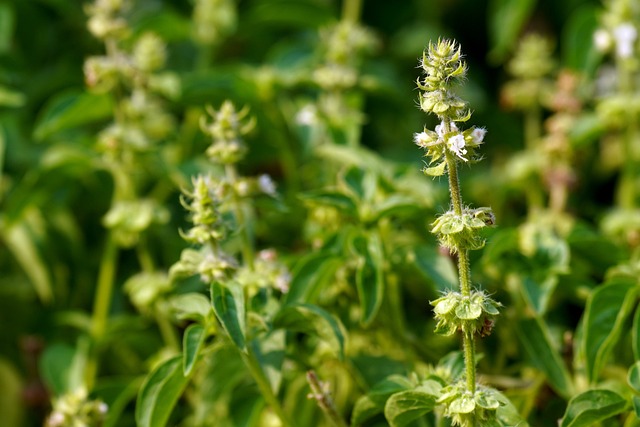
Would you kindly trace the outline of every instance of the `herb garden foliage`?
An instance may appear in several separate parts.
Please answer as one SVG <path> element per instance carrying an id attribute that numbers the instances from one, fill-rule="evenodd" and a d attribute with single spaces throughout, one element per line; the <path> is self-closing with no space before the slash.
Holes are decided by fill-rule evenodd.
<path id="1" fill-rule="evenodd" d="M 100 0 L 80 2 L 0 0 L 0 248 L 0 412 L 3 426 L 229 426 L 556 426 L 640 427 L 640 86 L 640 6 L 629 0 L 401 2 L 288 0 Z"/>

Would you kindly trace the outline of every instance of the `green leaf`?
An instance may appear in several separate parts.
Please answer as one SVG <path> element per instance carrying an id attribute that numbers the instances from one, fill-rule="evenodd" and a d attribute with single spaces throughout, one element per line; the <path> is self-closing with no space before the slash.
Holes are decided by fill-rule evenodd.
<path id="1" fill-rule="evenodd" d="M 63 344 L 54 344 L 46 348 L 39 361 L 39 368 L 45 383 L 47 387 L 54 395 L 59 396 L 71 390 L 70 383 L 70 379 L 72 366 L 76 351 L 73 347 Z"/>
<path id="2" fill-rule="evenodd" d="M 392 394 L 407 390 L 413 386 L 408 379 L 398 375 L 394 375 L 387 378 L 373 387 L 368 393 L 357 400 L 354 407 L 351 418 L 351 425 L 355 426 L 361 424 L 377 414 L 383 413 L 386 401 Z"/>
<path id="3" fill-rule="evenodd" d="M 549 383 L 558 394 L 566 398 L 572 395 L 573 388 L 569 374 L 558 351 L 553 344 L 550 334 L 544 322 L 538 317 L 532 318 L 524 318 L 517 323 L 518 336 L 525 350 L 535 366 L 545 374 Z"/>
<path id="4" fill-rule="evenodd" d="M 585 75 L 591 76 L 601 54 L 598 53 L 592 40 L 594 32 L 598 28 L 599 24 L 598 16 L 601 12 L 600 8 L 594 5 L 585 5 L 575 9 L 569 16 L 563 27 L 562 36 L 562 53 L 564 66 L 581 72 Z"/>
<path id="5" fill-rule="evenodd" d="M 7 3 L 0 3 L 0 54 L 5 54 L 9 52 L 12 44 L 13 34 L 15 27 L 15 14 L 12 5 Z M 0 105 L 2 105 L 1 101 Z"/>
<path id="6" fill-rule="evenodd" d="M 44 112 L 39 119 L 35 127 L 34 136 L 36 140 L 43 140 L 59 132 L 77 127 L 83 125 L 106 119 L 112 116 L 113 112 L 113 102 L 109 94 L 77 93 L 73 92 L 71 93 L 64 93 L 57 96 L 50 100 L 44 108 Z"/>
<path id="7" fill-rule="evenodd" d="M 204 324 L 212 311 L 212 307 L 209 299 L 205 295 L 193 292 L 177 295 L 170 297 L 169 302 L 170 306 L 176 317 L 181 320 L 191 320 Z"/>
<path id="8" fill-rule="evenodd" d="M 457 289 L 458 283 L 458 279 L 457 272 L 453 263 L 450 258 L 439 253 L 433 246 L 421 245 L 414 248 L 413 253 L 409 255 L 415 259 L 415 264 L 419 272 L 426 278 L 435 285 L 435 290 L 439 293 L 453 289 Z"/>
<path id="9" fill-rule="evenodd" d="M 432 167 L 425 167 L 423 170 L 424 174 L 431 176 L 436 177 L 442 176 L 445 172 L 446 165 L 447 165 L 445 160 L 437 165 Z"/>
<path id="10" fill-rule="evenodd" d="M 145 377 L 135 377 L 119 376 L 114 378 L 102 378 L 96 385 L 92 393 L 99 397 L 108 405 L 108 409 L 105 420 L 101 427 L 117 427 L 123 424 L 123 414 L 128 406 L 134 402 Z"/>
<path id="11" fill-rule="evenodd" d="M 536 4 L 535 0 L 522 0 L 518 1 L 504 0 L 492 0 L 489 4 L 489 33 L 491 45 L 491 49 L 488 55 L 492 62 L 501 62 L 510 53 L 518 38 L 524 25 L 533 11 Z"/>
<path id="12" fill-rule="evenodd" d="M 627 377 L 627 381 L 629 385 L 635 392 L 640 393 L 640 360 L 638 360 L 629 369 Z"/>
<path id="13" fill-rule="evenodd" d="M 377 177 L 373 172 L 365 172 L 366 169 L 358 167 L 350 167 L 341 178 L 342 181 L 350 193 L 359 201 L 371 201 L 376 191 L 378 182 Z"/>
<path id="14" fill-rule="evenodd" d="M 184 332 L 183 341 L 183 375 L 188 376 L 191 372 L 199 355 L 207 336 L 205 329 L 202 325 L 194 323 L 188 326 Z"/>
<path id="15" fill-rule="evenodd" d="M 344 213 L 353 217 L 357 217 L 357 209 L 356 202 L 349 196 L 337 191 L 323 190 L 314 191 L 305 193 L 300 196 L 304 201 L 314 205 L 328 206 L 335 208 Z"/>
<path id="16" fill-rule="evenodd" d="M 640 360 L 640 307 L 637 307 L 635 313 L 632 328 L 632 344 L 633 352 L 635 360 Z"/>
<path id="17" fill-rule="evenodd" d="M 367 236 L 357 236 L 353 242 L 354 247 L 361 257 L 356 273 L 356 284 L 360 300 L 361 310 L 361 321 L 364 326 L 369 325 L 375 317 L 381 305 L 384 291 L 384 274 L 383 267 L 384 259 L 382 243 L 378 233 L 372 232 Z"/>
<path id="18" fill-rule="evenodd" d="M 497 390 L 493 390 L 494 395 L 501 404 L 501 406 L 497 408 L 496 413 L 498 419 L 502 426 L 507 427 L 529 427 L 529 424 L 522 417 L 517 409 L 509 399 Z"/>
<path id="19" fill-rule="evenodd" d="M 0 217 L 0 236 L 27 276 L 33 285 L 36 292 L 42 303 L 48 303 L 52 301 L 53 297 L 53 287 L 48 269 L 43 256 L 37 248 L 30 224 L 30 213 L 36 215 L 40 212 L 32 211 L 34 212 L 26 212 L 24 221 L 8 224 Z"/>
<path id="20" fill-rule="evenodd" d="M 632 404 L 634 412 L 636 416 L 636 417 L 640 418 L 640 396 L 635 395 L 633 396 L 632 397 Z"/>
<path id="21" fill-rule="evenodd" d="M 612 391 L 608 390 L 589 390 L 574 397 L 570 400 L 563 418 L 559 427 L 586 427 L 591 426 L 598 422 L 619 414 L 625 410 L 627 403 L 623 397 Z"/>
<path id="22" fill-rule="evenodd" d="M 271 387 L 272 391 L 277 395 L 282 381 L 282 366 L 285 357 L 286 339 L 286 335 L 284 330 L 274 330 L 266 334 L 251 342 L 251 347 L 254 354 Z"/>
<path id="23" fill-rule="evenodd" d="M 583 320 L 584 334 L 583 349 L 585 356 L 587 378 L 592 385 L 597 382 L 600 371 L 605 364 L 610 353 L 622 333 L 626 320 L 636 306 L 638 297 L 638 288 L 635 279 L 617 278 L 595 289 L 588 300 Z"/>
<path id="24" fill-rule="evenodd" d="M 374 206 L 374 216 L 373 221 L 377 221 L 383 218 L 398 215 L 409 214 L 416 211 L 421 208 L 413 197 L 395 194 L 385 199 L 380 203 Z"/>
<path id="25" fill-rule="evenodd" d="M 285 306 L 278 312 L 273 320 L 274 328 L 281 328 L 290 331 L 301 332 L 317 336 L 326 341 L 342 360 L 344 356 L 345 337 L 343 332 L 343 328 L 337 319 L 321 308 L 314 305 L 297 303 Z"/>
<path id="26" fill-rule="evenodd" d="M 434 409 L 436 401 L 442 388 L 441 384 L 433 380 L 427 380 L 415 389 L 400 392 L 390 396 L 386 403 L 384 413 L 387 420 L 392 427 L 402 427 L 421 417 Z"/>
<path id="27" fill-rule="evenodd" d="M 228 286 L 217 281 L 214 281 L 211 286 L 211 300 L 214 311 L 218 319 L 234 344 L 242 351 L 246 351 L 245 326 L 245 303 L 242 289 L 239 284 L 232 282 Z"/>
<path id="28" fill-rule="evenodd" d="M 338 267 L 342 265 L 343 261 L 337 256 L 323 252 L 309 254 L 301 258 L 295 266 L 292 272 L 292 280 L 285 301 L 286 304 L 297 303 L 313 303 L 321 289 L 325 288 L 329 281 L 334 275 Z"/>
<path id="29" fill-rule="evenodd" d="M 146 379 L 141 388 L 136 403 L 135 416 L 136 422 L 138 427 L 165 427 L 174 407 L 185 388 L 188 382 L 189 378 L 183 375 L 183 356 L 176 356 L 167 360 L 155 368 Z"/>

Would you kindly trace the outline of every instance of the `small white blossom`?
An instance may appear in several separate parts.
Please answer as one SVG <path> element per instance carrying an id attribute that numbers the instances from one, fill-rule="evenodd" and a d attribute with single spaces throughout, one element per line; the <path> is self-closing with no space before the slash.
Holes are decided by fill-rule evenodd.
<path id="1" fill-rule="evenodd" d="M 444 138 L 444 120 L 443 122 L 435 127 L 435 130 L 439 138 Z M 459 130 L 454 122 L 450 122 L 450 131 L 452 132 L 456 132 Z"/>
<path id="2" fill-rule="evenodd" d="M 306 104 L 296 115 L 295 120 L 297 124 L 304 126 L 312 126 L 318 122 L 317 112 L 315 107 L 311 104 Z"/>
<path id="3" fill-rule="evenodd" d="M 607 52 L 610 48 L 612 43 L 612 39 L 610 34 L 607 30 L 600 28 L 594 32 L 593 39 L 594 44 L 597 50 L 601 52 Z"/>
<path id="4" fill-rule="evenodd" d="M 269 175 L 264 174 L 259 176 L 258 180 L 258 184 L 261 191 L 266 194 L 272 196 L 276 194 L 276 188 L 275 184 Z"/>
<path id="5" fill-rule="evenodd" d="M 474 128 L 471 134 L 474 143 L 476 144 L 480 144 L 482 143 L 487 132 L 486 129 L 482 128 Z"/>
<path id="6" fill-rule="evenodd" d="M 463 156 L 468 152 L 465 148 L 465 140 L 463 134 L 456 134 L 456 135 L 448 139 L 449 150 L 456 154 L 460 158 L 465 161 L 469 161 Z"/>
<path id="7" fill-rule="evenodd" d="M 98 407 L 98 409 L 99 413 L 105 415 L 108 411 L 108 406 L 107 404 L 103 402 L 99 402 Z"/>
<path id="8" fill-rule="evenodd" d="M 624 58 L 628 58 L 633 55 L 633 51 L 634 43 L 637 38 L 637 30 L 632 24 L 628 23 L 624 23 L 614 28 L 613 32 L 613 36 L 616 42 L 616 52 L 619 57 Z"/>
<path id="9" fill-rule="evenodd" d="M 65 421 L 65 415 L 57 411 L 53 411 L 50 415 L 47 421 L 47 426 L 50 427 L 58 427 L 63 425 Z"/>
<path id="10" fill-rule="evenodd" d="M 422 148 L 426 147 L 429 141 L 429 138 L 426 132 L 422 132 L 418 133 L 414 133 L 414 137 L 413 139 L 415 144 Z"/>

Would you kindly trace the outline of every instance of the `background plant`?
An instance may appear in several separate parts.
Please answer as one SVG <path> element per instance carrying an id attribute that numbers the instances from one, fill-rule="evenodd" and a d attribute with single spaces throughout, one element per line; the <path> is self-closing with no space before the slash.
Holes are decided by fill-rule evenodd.
<path id="1" fill-rule="evenodd" d="M 636 197 L 633 194 L 637 161 L 633 149 L 637 12 L 632 1 L 406 2 L 214 1 L 0 2 L 0 410 L 7 425 L 41 425 L 54 406 L 67 408 L 69 417 L 104 417 L 104 425 L 133 425 L 142 386 L 163 378 L 177 385 L 173 405 L 148 405 L 151 423 L 205 424 L 209 415 L 228 425 L 268 425 L 280 405 L 284 416 L 308 425 L 353 421 L 361 413 L 363 425 L 450 423 L 430 415 L 386 418 L 383 410 L 391 394 L 406 391 L 408 397 L 429 376 L 459 378 L 465 368 L 457 339 L 434 335 L 435 322 L 427 304 L 457 286 L 457 273 L 450 255 L 438 252 L 438 241 L 425 230 L 447 204 L 447 179 L 425 180 L 414 148 L 408 142 L 418 123 L 425 121 L 415 102 L 415 59 L 429 42 L 442 36 L 458 39 L 470 72 L 458 95 L 473 107 L 473 121 L 490 129 L 491 142 L 482 148 L 487 160 L 468 169 L 461 159 L 461 185 L 470 206 L 492 206 L 501 226 L 484 230 L 487 242 L 482 251 L 471 251 L 471 274 L 502 306 L 499 322 L 477 357 L 479 383 L 500 390 L 531 425 L 636 425 L 638 345 Z M 262 389 L 211 305 L 210 282 L 203 286 L 199 273 L 189 278 L 168 275 L 184 250 L 202 253 L 182 239 L 193 226 L 180 202 L 181 189 L 193 194 L 192 177 L 211 177 L 209 185 L 228 181 L 224 167 L 214 165 L 206 155 L 212 137 L 200 131 L 206 104 L 217 112 L 230 99 L 237 113 L 245 105 L 256 122 L 253 132 L 242 136 L 250 150 L 235 165 L 239 186 L 250 192 L 239 197 L 240 211 L 226 192 L 218 208 L 225 234 L 220 247 L 237 262 L 228 272 L 234 281 L 261 282 L 245 288 L 245 342 L 268 374 L 274 400 Z M 545 89 L 537 100 L 536 138 L 528 138 L 522 114 L 502 108 L 501 86 L 514 78 L 509 62 L 525 53 L 518 45 L 529 32 L 547 40 L 544 86 L 568 89 L 564 104 L 558 100 L 564 89 Z M 259 188 L 261 176 L 271 176 L 278 196 L 248 197 Z M 267 268 L 264 282 L 249 272 L 244 240 L 251 241 L 255 268 Z M 110 297 L 96 297 L 100 271 L 112 273 Z M 288 293 L 274 286 L 290 272 Z M 567 69 L 577 76 L 575 86 L 562 82 Z M 96 38 L 89 30 L 108 28 L 115 33 Z M 536 192 L 537 205 L 527 202 L 522 190 Z M 426 118 L 426 130 L 441 123 Z M 95 6 L 107 11 L 96 21 Z"/>

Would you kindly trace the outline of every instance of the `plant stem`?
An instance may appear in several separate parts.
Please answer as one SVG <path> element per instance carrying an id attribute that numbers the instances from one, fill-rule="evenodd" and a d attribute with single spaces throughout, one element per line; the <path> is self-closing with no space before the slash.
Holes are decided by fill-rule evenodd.
<path id="1" fill-rule="evenodd" d="M 354 22 L 358 22 L 360 18 L 362 7 L 362 0 L 344 0 L 343 4 L 342 13 L 342 19 L 348 21 Z"/>
<path id="2" fill-rule="evenodd" d="M 311 397 L 317 401 L 319 406 L 331 420 L 336 427 L 347 427 L 347 424 L 344 419 L 340 416 L 330 395 L 323 387 L 314 370 L 307 371 L 306 377 L 312 391 Z"/>
<path id="3" fill-rule="evenodd" d="M 273 391 L 270 384 L 256 358 L 249 348 L 246 353 L 241 351 L 242 358 L 245 364 L 249 369 L 252 376 L 256 382 L 261 393 L 267 403 L 279 418 L 282 424 L 282 427 L 293 427 L 294 425 L 288 418 L 282 406 Z"/>
<path id="4" fill-rule="evenodd" d="M 251 272 L 254 270 L 254 254 L 253 245 L 248 226 L 244 213 L 242 203 L 235 188 L 235 184 L 237 183 L 237 172 L 235 166 L 231 164 L 227 164 L 225 167 L 226 176 L 232 188 L 232 200 L 237 221 L 240 231 L 242 242 L 242 249 L 241 247 L 244 262 Z"/>
<path id="5" fill-rule="evenodd" d="M 463 343 L 467 390 L 472 393 L 475 393 L 476 387 L 475 357 L 475 346 L 473 333 L 463 332 Z M 448 150 L 445 155 L 447 163 L 451 201 L 455 214 L 461 216 L 463 214 L 461 193 L 456 160 Z M 461 294 L 466 297 L 470 296 L 471 288 L 469 254 L 467 249 L 458 249 L 458 260 L 459 282 Z M 450 121 L 445 118 L 444 125 L 444 130 L 446 134 L 450 131 Z"/>
<path id="6" fill-rule="evenodd" d="M 94 299 L 94 305 L 91 323 L 91 335 L 93 342 L 93 346 L 87 361 L 85 376 L 87 390 L 91 390 L 96 379 L 98 367 L 97 358 L 97 347 L 105 332 L 109 314 L 112 296 L 115 273 L 117 265 L 118 248 L 114 238 L 112 232 L 108 232 L 107 238 L 100 265 L 97 282 L 97 287 Z"/>

